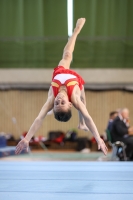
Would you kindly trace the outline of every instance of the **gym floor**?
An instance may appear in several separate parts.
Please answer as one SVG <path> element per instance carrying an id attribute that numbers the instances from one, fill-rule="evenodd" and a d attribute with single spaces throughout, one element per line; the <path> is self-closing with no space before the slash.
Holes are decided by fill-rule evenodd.
<path id="1" fill-rule="evenodd" d="M 94 153 L 86 154 L 75 154 L 71 152 L 67 152 L 67 157 L 65 154 L 57 152 L 58 153 L 49 152 L 45 153 L 42 158 L 42 152 L 38 152 L 40 154 L 34 153 L 31 155 L 23 155 L 7 157 L 0 160 L 0 200 L 27 200 L 31 199 L 48 200 L 72 200 L 74 199 L 79 200 L 88 199 L 92 200 L 97 199 L 102 200 L 106 199 L 111 200 L 123 200 L 127 199 L 129 200 L 133 200 L 133 162 L 111 162 L 104 159 L 104 162 L 100 162 L 103 157 L 101 153 L 93 154 Z M 89 155 L 91 156 L 89 160 Z"/>

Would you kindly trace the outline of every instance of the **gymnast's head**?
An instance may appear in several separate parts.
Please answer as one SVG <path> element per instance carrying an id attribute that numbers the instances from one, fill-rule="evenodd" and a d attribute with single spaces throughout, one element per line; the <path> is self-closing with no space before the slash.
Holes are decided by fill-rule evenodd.
<path id="1" fill-rule="evenodd" d="M 55 99 L 54 102 L 54 110 L 53 108 L 55 119 L 57 119 L 59 121 L 63 122 L 67 122 L 71 117 L 72 116 L 71 112 L 72 104 L 68 99 L 68 96 L 66 94 L 62 93 L 58 93 L 58 94 Z"/>

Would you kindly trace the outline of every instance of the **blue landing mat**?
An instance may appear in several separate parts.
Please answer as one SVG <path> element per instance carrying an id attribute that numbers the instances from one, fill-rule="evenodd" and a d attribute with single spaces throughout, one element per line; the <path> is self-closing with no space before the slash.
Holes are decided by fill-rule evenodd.
<path id="1" fill-rule="evenodd" d="M 0 157 L 3 157 L 13 155 L 15 154 L 15 148 L 17 147 L 13 146 L 8 146 L 10 147 L 7 146 L 5 147 L 0 148 Z"/>
<path id="2" fill-rule="evenodd" d="M 27 200 L 31 199 L 42 200 L 81 200 L 87 199 L 92 200 L 96 199 L 101 200 L 105 199 L 109 200 L 113 199 L 114 200 L 133 200 L 133 162 L 12 162 L 0 161 L 0 200 Z"/>
<path id="3" fill-rule="evenodd" d="M 4 157 L 11 156 L 15 155 L 15 151 L 16 147 L 14 146 L 8 146 L 4 147 L 1 147 L 0 150 L 0 158 Z M 26 154 L 28 153 L 24 150 L 20 153 L 22 154 Z"/>

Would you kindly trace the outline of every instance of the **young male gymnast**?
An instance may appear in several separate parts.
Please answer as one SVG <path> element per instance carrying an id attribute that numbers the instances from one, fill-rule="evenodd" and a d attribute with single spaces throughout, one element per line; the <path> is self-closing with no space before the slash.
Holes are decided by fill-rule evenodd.
<path id="1" fill-rule="evenodd" d="M 93 121 L 86 108 L 86 102 L 84 88 L 84 81 L 81 76 L 74 71 L 73 71 L 69 69 L 71 61 L 72 61 L 72 54 L 74 50 L 76 39 L 82 28 L 85 22 L 85 18 L 81 18 L 77 20 L 76 26 L 72 35 L 69 39 L 64 49 L 63 56 L 62 60 L 59 63 L 58 67 L 55 68 L 54 71 L 52 80 L 51 85 L 49 89 L 48 96 L 46 103 L 45 103 L 36 119 L 35 119 L 28 132 L 24 139 L 21 140 L 16 147 L 16 154 L 18 154 L 24 149 L 28 150 L 29 146 L 29 142 L 33 136 L 35 134 L 42 124 L 44 119 L 49 111 L 53 109 L 54 115 L 57 120 L 60 121 L 66 122 L 67 121 L 71 118 L 71 111 L 72 105 L 78 110 L 79 118 L 79 123 L 78 128 L 86 131 L 90 130 L 93 135 L 95 138 L 98 144 L 98 149 L 101 149 L 106 156 L 108 150 L 103 140 L 101 139 L 97 129 Z"/>

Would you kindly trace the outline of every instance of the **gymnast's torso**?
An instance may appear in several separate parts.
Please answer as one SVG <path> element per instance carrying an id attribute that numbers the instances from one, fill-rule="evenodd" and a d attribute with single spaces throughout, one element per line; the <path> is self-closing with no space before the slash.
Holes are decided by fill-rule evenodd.
<path id="1" fill-rule="evenodd" d="M 59 92 L 63 89 L 66 90 L 69 100 L 70 101 L 71 101 L 71 97 L 74 90 L 74 88 L 76 88 L 80 90 L 81 90 L 83 85 L 84 85 L 84 81 L 81 76 L 74 71 L 69 69 L 65 69 L 64 67 L 60 66 L 59 66 L 54 69 L 54 71 L 53 76 L 51 84 L 54 96 L 55 98 Z"/>

